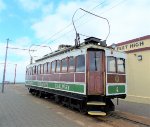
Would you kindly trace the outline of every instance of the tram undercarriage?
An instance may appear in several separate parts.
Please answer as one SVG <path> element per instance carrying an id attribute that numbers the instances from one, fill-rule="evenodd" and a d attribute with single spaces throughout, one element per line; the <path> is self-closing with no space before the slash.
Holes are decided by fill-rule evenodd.
<path id="1" fill-rule="evenodd" d="M 95 115 L 99 115 L 104 116 L 111 111 L 114 111 L 115 109 L 115 107 L 112 101 L 111 102 L 111 97 L 102 96 L 98 95 L 85 96 L 85 95 L 74 94 L 60 91 L 59 92 L 55 90 L 49 90 L 41 88 L 34 87 L 30 87 L 29 89 L 29 93 L 31 93 L 33 95 L 37 96 L 41 98 L 47 98 L 59 104 L 69 108 L 72 109 L 77 110 L 84 114 Z"/>

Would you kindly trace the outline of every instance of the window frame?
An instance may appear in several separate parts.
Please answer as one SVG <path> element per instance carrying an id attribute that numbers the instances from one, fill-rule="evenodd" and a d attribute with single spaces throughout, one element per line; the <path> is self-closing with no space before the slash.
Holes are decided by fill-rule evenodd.
<path id="1" fill-rule="evenodd" d="M 92 72 L 102 72 L 102 67 L 103 55 L 101 50 L 97 50 L 91 51 L 93 50 L 90 51 L 89 49 L 88 54 L 89 52 L 88 58 L 89 56 L 89 71 Z M 94 57 L 91 57 L 91 54 L 93 56 L 94 54 Z"/>
<path id="2" fill-rule="evenodd" d="M 51 62 L 51 73 L 56 73 L 56 60 L 55 60 Z M 52 65 L 55 61 L 54 67 L 55 65 L 54 70 L 53 72 L 53 70 L 52 66 L 53 67 Z"/>
<path id="3" fill-rule="evenodd" d="M 85 54 L 82 54 L 75 57 L 75 72 L 78 72 L 81 73 L 79 72 L 84 73 L 86 72 L 85 66 L 86 67 Z M 77 71 L 77 69 L 78 57 L 81 57 L 79 56 L 84 56 L 84 71 Z"/>
<path id="4" fill-rule="evenodd" d="M 56 66 L 55 64 L 56 68 L 55 66 L 56 70 L 56 73 L 60 73 L 61 71 L 61 60 L 60 60 L 56 60 L 56 64 L 55 62 Z M 59 71 L 58 68 L 58 61 L 59 61 Z"/>
<path id="5" fill-rule="evenodd" d="M 76 63 L 76 58 L 74 56 L 70 56 L 68 59 L 68 72 L 75 72 L 76 69 L 76 65 L 75 67 Z M 70 59 L 72 58 L 74 62 L 74 66 L 73 67 L 75 68 L 71 69 L 70 68 Z"/>
<path id="6" fill-rule="evenodd" d="M 32 67 L 30 67 L 30 75 L 32 75 Z"/>
<path id="7" fill-rule="evenodd" d="M 41 65 L 40 63 L 37 67 L 37 73 L 38 75 L 41 74 Z"/>
<path id="8" fill-rule="evenodd" d="M 117 62 L 116 57 L 113 56 L 107 56 L 107 73 L 117 73 Z M 115 71 L 108 71 L 108 57 L 110 58 L 110 57 L 114 58 L 115 62 Z"/>
<path id="9" fill-rule="evenodd" d="M 68 72 L 68 57 L 61 60 L 61 72 L 64 73 Z M 66 69 L 62 69 L 64 68 L 63 63 L 64 60 L 66 63 Z"/>
<path id="10" fill-rule="evenodd" d="M 46 63 L 44 63 L 43 66 L 43 74 L 47 74 L 48 66 L 47 68 L 48 64 Z"/>
<path id="11" fill-rule="evenodd" d="M 51 72 L 51 62 L 47 62 L 47 73 L 50 74 Z"/>
<path id="12" fill-rule="evenodd" d="M 119 74 L 125 74 L 126 73 L 126 69 L 125 68 L 127 67 L 125 66 L 125 59 L 124 58 L 120 58 L 118 57 L 118 58 L 116 58 L 116 61 L 117 61 L 117 73 L 119 73 Z M 118 71 L 118 66 L 119 64 L 118 64 L 118 59 L 122 59 L 124 63 L 120 65 L 123 65 L 124 68 L 124 72 L 120 72 L 120 71 Z M 124 65 L 123 64 L 124 64 Z"/>
<path id="13" fill-rule="evenodd" d="M 44 67 L 42 63 L 40 66 L 40 74 L 44 74 Z"/>

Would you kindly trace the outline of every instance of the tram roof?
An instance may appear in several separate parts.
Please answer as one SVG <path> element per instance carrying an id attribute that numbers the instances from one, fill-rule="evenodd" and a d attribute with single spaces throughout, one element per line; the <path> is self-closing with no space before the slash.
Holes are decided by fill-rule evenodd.
<path id="1" fill-rule="evenodd" d="M 106 41 L 101 41 L 101 39 L 93 37 L 88 37 L 90 38 L 86 38 L 84 42 L 79 45 L 81 46 L 76 47 L 78 46 L 74 46 L 68 47 L 64 49 L 60 49 L 45 55 L 41 58 L 38 59 L 34 62 L 38 62 L 51 57 L 57 56 L 57 55 L 72 51 L 78 49 L 85 48 L 85 49 L 89 48 L 89 46 L 93 45 L 95 49 L 96 48 L 105 47 L 106 48 L 107 47 L 108 48 L 106 44 Z"/>

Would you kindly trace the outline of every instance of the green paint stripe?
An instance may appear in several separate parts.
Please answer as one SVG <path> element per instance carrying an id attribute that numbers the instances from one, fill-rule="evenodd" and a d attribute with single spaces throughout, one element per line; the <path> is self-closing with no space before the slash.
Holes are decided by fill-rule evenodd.
<path id="1" fill-rule="evenodd" d="M 109 86 L 108 87 L 108 93 L 111 94 L 124 93 L 125 93 L 125 85 L 111 85 Z"/>
<path id="2" fill-rule="evenodd" d="M 84 85 L 80 84 L 65 83 L 60 83 L 52 82 L 48 82 L 34 81 L 26 81 L 26 84 L 31 85 L 32 85 L 40 87 L 53 88 L 51 89 L 63 90 L 67 91 L 72 92 L 84 93 Z"/>

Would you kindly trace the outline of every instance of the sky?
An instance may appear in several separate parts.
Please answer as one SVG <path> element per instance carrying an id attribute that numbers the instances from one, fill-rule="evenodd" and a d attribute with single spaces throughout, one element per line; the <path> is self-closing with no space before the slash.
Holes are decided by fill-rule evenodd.
<path id="1" fill-rule="evenodd" d="M 6 39 L 10 39 L 9 43 L 8 54 L 7 58 L 6 79 L 4 80 L 14 82 L 15 64 L 17 64 L 17 69 L 16 82 L 25 82 L 25 71 L 26 67 L 30 62 L 30 56 L 34 56 L 34 60 L 46 54 L 51 52 L 50 47 L 54 52 L 60 44 L 69 44 L 74 45 L 75 33 L 72 23 L 72 17 L 75 12 L 78 8 L 82 8 L 98 15 L 104 17 L 108 19 L 110 24 L 110 34 L 107 40 L 107 44 L 110 45 L 113 43 L 117 43 L 125 41 L 150 34 L 150 0 L 0 0 L 0 82 L 2 82 L 5 56 L 6 44 Z M 73 18 L 76 28 L 79 33 L 88 36 L 93 36 L 105 40 L 108 33 L 108 26 L 106 21 L 93 16 L 86 13 L 80 10 L 78 10 Z M 14 47 L 28 50 L 18 50 L 10 49 Z M 81 42 L 87 37 L 83 36 L 80 36 Z M 35 52 L 31 52 L 29 53 L 28 49 L 35 50 Z M 41 47 L 36 45 L 48 46 L 46 47 Z"/>

